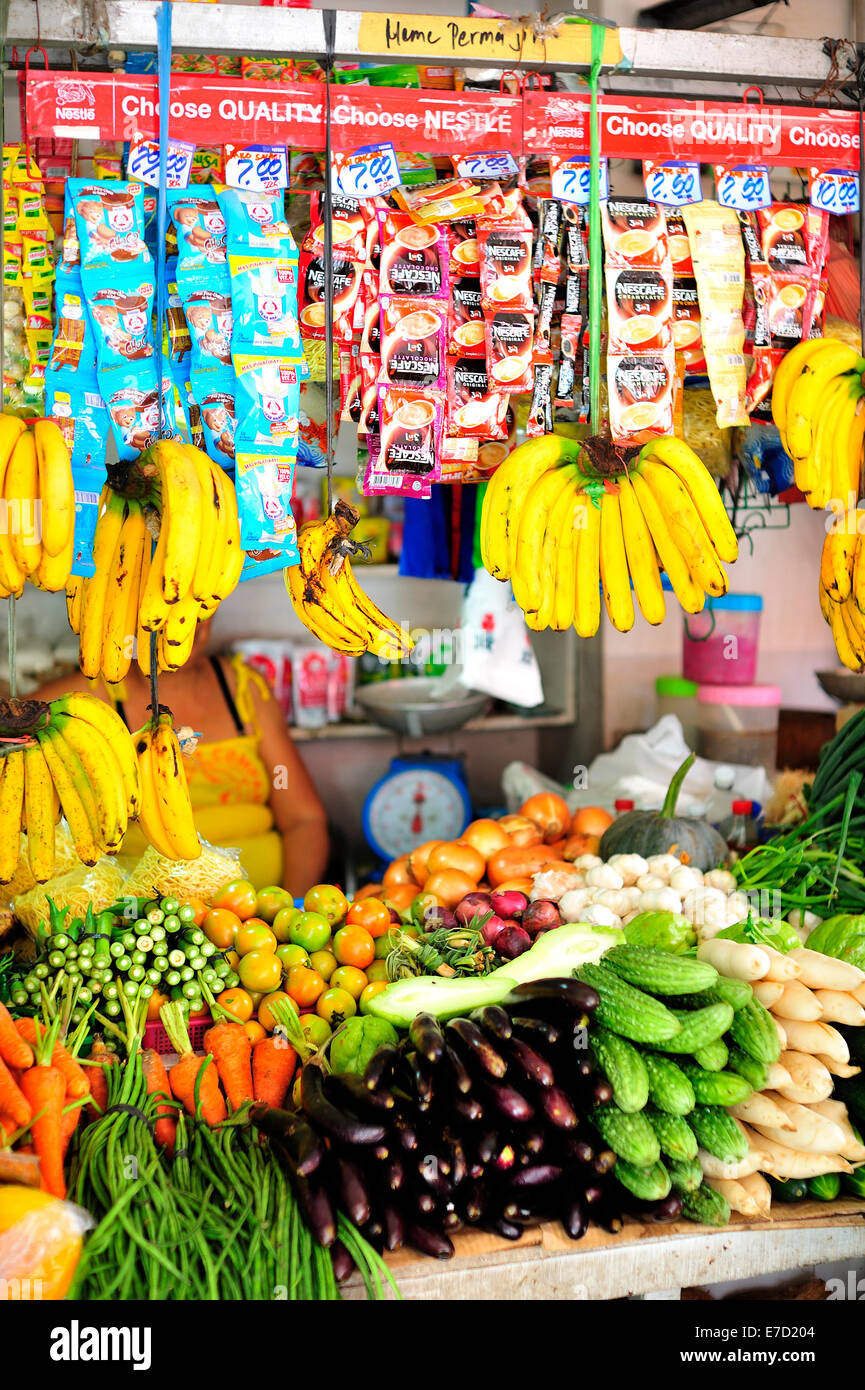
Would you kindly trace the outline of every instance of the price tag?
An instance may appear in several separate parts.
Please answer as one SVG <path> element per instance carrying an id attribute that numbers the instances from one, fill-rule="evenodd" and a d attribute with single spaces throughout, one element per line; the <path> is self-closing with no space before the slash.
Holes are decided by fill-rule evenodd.
<path id="1" fill-rule="evenodd" d="M 160 187 L 160 150 L 158 141 L 138 136 L 131 142 L 127 164 L 127 173 L 129 178 L 153 187 Z M 184 188 L 188 186 L 195 148 L 194 144 L 176 140 L 168 140 L 166 171 L 166 188 Z"/>
<path id="2" fill-rule="evenodd" d="M 857 211 L 859 207 L 859 178 L 857 173 L 844 170 L 819 170 L 812 168 L 810 172 L 810 202 L 812 207 L 837 215 L 848 214 Z"/>
<path id="3" fill-rule="evenodd" d="M 720 205 L 742 211 L 753 211 L 770 206 L 772 199 L 768 167 L 756 165 L 742 165 L 730 166 L 719 164 L 714 166 L 717 198 Z"/>
<path id="4" fill-rule="evenodd" d="M 518 172 L 518 166 L 512 154 L 508 151 L 496 151 L 494 152 L 485 152 L 458 157 L 456 161 L 456 173 L 460 177 L 482 180 L 495 180 L 511 177 Z"/>
<path id="5" fill-rule="evenodd" d="M 691 161 L 667 161 L 659 163 L 643 160 L 645 191 L 649 200 L 663 206 L 675 207 L 703 201 L 699 163 Z"/>
<path id="6" fill-rule="evenodd" d="M 228 186 L 248 191 L 271 193 L 288 187 L 288 157 L 286 146 L 264 145 L 254 145 L 243 147 L 225 144 L 225 181 Z"/>
<path id="7" fill-rule="evenodd" d="M 361 148 L 352 153 L 336 152 L 333 156 L 333 175 L 340 191 L 346 196 L 362 200 L 385 194 L 401 184 L 402 178 L 393 144 L 388 141 Z"/>
<path id="8" fill-rule="evenodd" d="M 565 158 L 552 155 L 550 161 L 552 198 L 584 206 L 590 202 L 591 170 L 590 161 L 582 157 Z M 609 197 L 608 162 L 606 158 L 601 158 L 599 162 L 599 198 L 606 201 Z"/>

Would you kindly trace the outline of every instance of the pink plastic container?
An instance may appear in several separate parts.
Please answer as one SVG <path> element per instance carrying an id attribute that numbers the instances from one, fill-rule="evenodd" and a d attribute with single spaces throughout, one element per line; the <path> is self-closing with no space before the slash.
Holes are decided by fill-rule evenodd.
<path id="1" fill-rule="evenodd" d="M 756 675 L 762 596 L 754 594 L 728 594 L 717 598 L 709 598 L 703 611 L 695 615 L 685 615 L 683 635 L 683 676 L 700 684 L 751 686 Z"/>
<path id="2" fill-rule="evenodd" d="M 697 695 L 697 752 L 701 757 L 720 763 L 745 764 L 765 767 L 771 772 L 776 766 L 778 725 L 781 691 L 779 687 L 770 685 L 737 686 L 733 685 L 700 685 Z"/>
<path id="3" fill-rule="evenodd" d="M 160 1020 L 151 1020 L 145 1026 L 143 1044 L 146 1049 L 152 1050 L 161 1055 L 175 1051 Z M 205 1014 L 190 1015 L 187 1024 L 192 1051 L 202 1051 L 205 1032 L 212 1026 L 213 1021 L 209 1012 Z"/>

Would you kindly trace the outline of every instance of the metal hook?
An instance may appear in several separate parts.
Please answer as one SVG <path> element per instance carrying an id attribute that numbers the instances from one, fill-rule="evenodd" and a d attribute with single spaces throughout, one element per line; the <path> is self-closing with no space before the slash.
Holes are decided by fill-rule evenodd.
<path id="1" fill-rule="evenodd" d="M 744 104 L 750 104 L 748 100 L 749 93 L 757 93 L 758 99 L 757 104 L 762 107 L 764 104 L 764 96 L 762 88 L 756 85 L 753 85 L 746 88 L 743 93 L 742 99 Z"/>

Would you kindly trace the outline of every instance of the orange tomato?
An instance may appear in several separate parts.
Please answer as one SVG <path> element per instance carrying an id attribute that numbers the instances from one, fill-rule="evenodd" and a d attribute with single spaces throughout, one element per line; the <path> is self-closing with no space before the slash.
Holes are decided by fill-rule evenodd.
<path id="1" fill-rule="evenodd" d="M 147 1016 L 147 1021 L 159 1021 L 160 1016 L 159 1011 L 162 1005 L 169 1002 L 169 996 L 161 992 L 155 988 L 153 993 L 148 1001 Z"/>
<path id="2" fill-rule="evenodd" d="M 309 966 L 321 974 L 325 981 L 328 982 L 339 964 L 331 951 L 324 949 L 312 953 L 309 957 Z"/>
<path id="3" fill-rule="evenodd" d="M 442 841 L 432 840 L 423 843 L 411 851 L 408 857 L 408 864 L 409 872 L 413 880 L 418 886 L 423 887 L 430 872 L 428 862 L 430 854 Z"/>
<path id="4" fill-rule="evenodd" d="M 328 983 L 330 988 L 337 988 L 344 989 L 357 1000 L 369 982 L 367 976 L 364 971 L 352 966 L 339 966 L 333 973 Z"/>
<path id="5" fill-rule="evenodd" d="M 303 902 L 304 912 L 316 912 L 324 916 L 331 926 L 343 921 L 348 910 L 349 904 L 347 899 L 340 888 L 330 884 L 319 884 L 310 888 L 304 897 Z"/>
<path id="6" fill-rule="evenodd" d="M 570 828 L 572 834 L 583 833 L 600 837 L 613 822 L 614 818 L 611 814 L 602 808 L 596 806 L 580 807 L 574 814 Z"/>
<path id="7" fill-rule="evenodd" d="M 266 995 L 261 1002 L 257 1011 L 257 1021 L 267 1033 L 271 1033 L 276 1026 L 278 1021 L 271 1010 L 274 1003 L 285 1000 L 297 1014 L 298 1010 L 296 1001 L 283 991 L 278 990 Z"/>
<path id="8" fill-rule="evenodd" d="M 571 812 L 565 800 L 557 794 L 550 792 L 540 792 L 529 797 L 520 808 L 519 814 L 536 824 L 543 834 L 545 842 L 549 844 L 565 835 L 570 828 Z"/>
<path id="9" fill-rule="evenodd" d="M 209 905 L 199 898 L 186 898 L 181 901 L 186 905 L 193 906 L 195 913 L 193 920 L 195 926 L 201 927 L 204 920 L 210 909 Z"/>
<path id="10" fill-rule="evenodd" d="M 243 920 L 253 916 L 256 910 L 257 891 L 248 880 L 235 880 L 223 886 L 213 897 L 212 904 L 214 908 L 226 908 L 234 912 Z"/>
<path id="11" fill-rule="evenodd" d="M 356 900 L 349 909 L 346 920 L 348 925 L 358 925 L 364 927 L 374 939 L 385 935 L 389 930 L 391 925 L 390 912 L 386 905 L 381 901 L 375 898 L 367 898 L 360 902 Z"/>
<path id="12" fill-rule="evenodd" d="M 353 902 L 358 903 L 370 897 L 376 897 L 380 895 L 383 887 L 381 883 L 372 883 L 366 885 L 355 892 L 353 896 Z"/>
<path id="13" fill-rule="evenodd" d="M 328 990 L 320 996 L 316 1004 L 316 1013 L 322 1018 L 334 1029 L 347 1019 L 355 1015 L 357 1011 L 357 1004 L 354 998 L 346 991 L 338 988 Z"/>
<path id="14" fill-rule="evenodd" d="M 408 868 L 409 855 L 405 854 L 399 857 L 389 865 L 383 876 L 382 882 L 384 887 L 389 888 L 409 884 L 415 888 L 416 882 Z"/>
<path id="15" fill-rule="evenodd" d="M 224 908 L 217 908 L 207 912 L 201 923 L 201 927 L 208 939 L 221 950 L 227 950 L 234 947 L 236 935 L 241 926 L 241 919 L 234 912 Z"/>
<path id="16" fill-rule="evenodd" d="M 234 942 L 234 948 L 242 956 L 251 951 L 256 950 L 274 951 L 278 943 L 276 936 L 267 923 L 261 918 L 247 918 L 238 929 Z"/>
<path id="17" fill-rule="evenodd" d="M 373 937 L 363 926 L 351 925 L 340 929 L 333 938 L 332 949 L 334 955 L 341 966 L 353 966 L 362 970 L 375 959 L 375 947 Z"/>
<path id="18" fill-rule="evenodd" d="M 575 860 L 584 854 L 590 854 L 597 855 L 600 845 L 600 840 L 598 836 L 580 832 L 569 836 L 565 841 L 561 851 L 562 858 L 568 861 Z"/>
<path id="19" fill-rule="evenodd" d="M 241 957 L 238 969 L 241 985 L 249 991 L 267 993 L 277 989 L 282 978 L 282 963 L 271 950 L 252 950 Z"/>
<path id="20" fill-rule="evenodd" d="M 456 869 L 445 869 L 427 879 L 425 887 L 425 893 L 432 893 L 442 905 L 448 908 L 454 908 L 466 894 L 476 890 L 476 880 Z"/>
<path id="21" fill-rule="evenodd" d="M 457 842 L 442 842 L 431 851 L 428 862 L 431 877 L 449 870 L 457 870 L 472 880 L 472 887 L 476 885 L 484 872 L 485 862 L 479 852 L 470 845 Z M 436 891 L 429 888 L 429 880 L 426 885 L 428 891 Z"/>
<path id="22" fill-rule="evenodd" d="M 280 909 L 276 914 L 271 924 L 271 929 L 280 943 L 287 943 L 290 939 L 290 930 L 294 923 L 301 914 L 301 909 L 295 908 L 292 904 Z"/>
<path id="23" fill-rule="evenodd" d="M 326 988 L 326 982 L 319 972 L 304 966 L 296 966 L 289 971 L 287 986 L 287 991 L 291 998 L 302 1008 L 312 1008 Z"/>
<path id="24" fill-rule="evenodd" d="M 293 900 L 290 894 L 280 886 L 268 886 L 258 891 L 256 902 L 256 915 L 264 919 L 268 924 L 272 924 L 278 912 L 282 909 L 293 905 Z"/>
<path id="25" fill-rule="evenodd" d="M 377 958 L 371 965 L 366 968 L 365 973 L 369 982 L 388 982 L 388 978 L 386 960 Z"/>
<path id="26" fill-rule="evenodd" d="M 250 1020 L 243 1025 L 244 1031 L 249 1039 L 252 1046 L 268 1035 L 265 1029 L 257 1020 Z"/>
<path id="27" fill-rule="evenodd" d="M 542 833 L 536 824 L 527 818 L 520 815 L 508 815 L 500 819 L 499 823 L 506 833 L 512 846 L 527 848 L 542 843 L 543 837 Z"/>
<path id="28" fill-rule="evenodd" d="M 238 967 L 240 958 L 238 953 L 232 949 L 225 950 L 225 958 L 231 969 L 231 970 L 236 972 Z"/>
<path id="29" fill-rule="evenodd" d="M 409 909 L 417 893 L 417 886 L 413 879 L 411 883 L 401 884 L 387 888 L 383 892 L 383 898 L 387 905 L 392 906 L 398 913 Z"/>
<path id="30" fill-rule="evenodd" d="M 369 1011 L 369 1006 L 372 999 L 387 987 L 387 981 L 375 981 L 368 984 L 360 995 L 358 1002 L 359 1012 L 366 1015 Z"/>
<path id="31" fill-rule="evenodd" d="M 526 878 L 558 863 L 556 854 L 547 847 L 542 845 L 529 847 L 513 847 L 502 851 L 493 857 L 487 866 L 487 877 L 493 888 L 498 888 L 501 883 L 514 878 Z M 568 872 L 572 872 L 572 866 L 566 866 Z"/>
<path id="32" fill-rule="evenodd" d="M 508 834 L 497 821 L 490 819 L 478 819 L 468 826 L 461 837 L 461 841 L 471 845 L 482 857 L 485 863 L 495 853 L 504 848 L 510 843 Z"/>
<path id="33" fill-rule="evenodd" d="M 217 998 L 217 1003 L 230 1014 L 237 1022 L 246 1023 L 252 1018 L 253 1010 L 253 999 L 247 990 L 237 987 L 223 991 Z"/>

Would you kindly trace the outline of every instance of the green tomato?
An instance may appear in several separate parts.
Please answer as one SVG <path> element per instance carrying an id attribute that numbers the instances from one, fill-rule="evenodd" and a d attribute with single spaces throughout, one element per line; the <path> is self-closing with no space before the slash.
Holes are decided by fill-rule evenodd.
<path id="1" fill-rule="evenodd" d="M 310 955 L 303 946 L 295 943 L 288 943 L 277 946 L 274 953 L 282 962 L 286 972 L 296 965 L 310 966 Z"/>
<path id="2" fill-rule="evenodd" d="M 287 943 L 291 940 L 290 929 L 301 915 L 301 909 L 296 908 L 292 905 L 281 908 L 275 915 L 271 924 L 271 928 L 279 943 Z"/>
<path id="3" fill-rule="evenodd" d="M 333 1032 L 330 1026 L 325 1020 L 314 1013 L 305 1013 L 299 1020 L 302 1032 L 311 1046 L 319 1048 L 325 1044 Z"/>
<path id="4" fill-rule="evenodd" d="M 289 938 L 292 943 L 302 946 L 308 953 L 324 949 L 331 939 L 331 924 L 323 914 L 313 911 L 304 911 L 299 914 L 297 919 L 289 930 Z"/>

